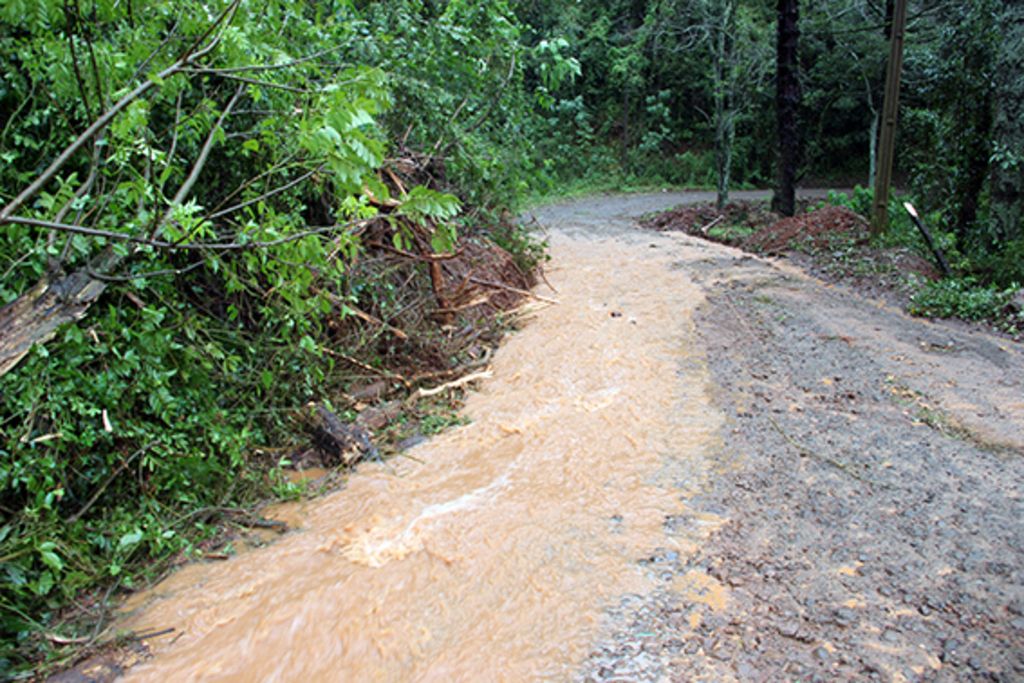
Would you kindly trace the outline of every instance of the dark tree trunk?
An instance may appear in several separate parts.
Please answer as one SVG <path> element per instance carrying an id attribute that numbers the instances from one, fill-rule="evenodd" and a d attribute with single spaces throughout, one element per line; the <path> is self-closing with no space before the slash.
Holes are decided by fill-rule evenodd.
<path id="1" fill-rule="evenodd" d="M 628 177 L 628 157 L 629 135 L 629 86 L 628 77 L 624 85 L 623 94 L 623 127 L 621 153 L 621 165 L 623 178 Z"/>
<path id="2" fill-rule="evenodd" d="M 989 162 L 991 154 L 991 146 L 988 142 L 992 121 L 991 97 L 982 97 L 978 100 L 964 102 L 964 110 L 960 115 L 967 121 L 961 137 L 967 140 L 967 147 L 963 180 L 959 184 L 958 195 L 962 197 L 954 230 L 961 245 L 966 245 L 976 231 L 975 226 L 979 209 L 979 202 L 989 171 Z"/>
<path id="3" fill-rule="evenodd" d="M 1021 222 L 1024 217 L 1024 0 L 1011 0 L 1004 3 L 1004 11 L 1001 21 L 1002 41 L 995 71 L 995 106 L 993 132 L 995 152 L 993 160 L 991 195 L 992 217 L 998 238 L 1003 242 L 1024 239 L 1024 227 Z"/>
<path id="4" fill-rule="evenodd" d="M 778 185 L 773 203 L 776 210 L 787 217 L 795 213 L 795 188 L 799 158 L 798 111 L 800 99 L 797 50 L 799 37 L 798 18 L 798 0 L 778 0 L 777 75 L 777 87 L 776 106 L 780 152 Z"/>

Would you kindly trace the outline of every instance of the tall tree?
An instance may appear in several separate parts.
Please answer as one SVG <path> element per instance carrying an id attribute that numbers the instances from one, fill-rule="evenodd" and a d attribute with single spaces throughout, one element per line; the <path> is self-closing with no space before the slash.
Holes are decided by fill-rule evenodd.
<path id="1" fill-rule="evenodd" d="M 733 61 L 731 57 L 734 51 L 735 3 L 731 0 L 721 0 L 708 3 L 713 69 L 714 130 L 715 162 L 717 174 L 717 205 L 720 209 L 727 203 L 732 154 L 735 137 L 735 113 L 734 94 L 731 82 L 733 75 Z"/>
<path id="2" fill-rule="evenodd" d="M 991 211 L 997 238 L 1003 242 L 1024 239 L 1024 228 L 1021 223 L 1024 212 L 1024 0 L 1006 0 L 1002 17 L 1002 40 L 995 72 L 996 86 L 994 132 L 995 149 L 991 191 Z"/>
<path id="3" fill-rule="evenodd" d="M 785 216 L 792 216 L 795 211 L 795 188 L 799 157 L 798 112 L 800 100 L 797 53 L 799 34 L 798 17 L 798 0 L 778 0 L 777 75 L 777 86 L 776 99 L 780 153 L 778 188 L 774 199 L 775 209 Z"/>
<path id="4" fill-rule="evenodd" d="M 903 47 L 906 28 L 907 0 L 896 0 L 894 4 L 893 21 L 890 33 L 890 50 L 887 68 L 886 91 L 883 107 L 883 115 L 881 137 L 879 143 L 878 166 L 874 190 L 874 207 L 871 225 L 871 237 L 875 238 L 885 232 L 888 220 L 887 211 L 891 184 L 903 57 Z"/>

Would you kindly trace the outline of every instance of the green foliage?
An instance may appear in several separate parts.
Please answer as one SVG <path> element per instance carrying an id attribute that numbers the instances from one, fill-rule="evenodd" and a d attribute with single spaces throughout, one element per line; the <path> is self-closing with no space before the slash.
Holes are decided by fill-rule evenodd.
<path id="1" fill-rule="evenodd" d="M 942 230 L 955 235 L 958 249 L 966 253 L 984 251 L 992 245 L 992 236 L 986 234 L 984 215 L 978 209 L 993 150 L 990 141 L 992 118 L 993 73 L 999 40 L 995 20 L 1000 3 L 989 0 L 952 6 L 943 22 L 933 27 L 933 39 L 926 49 L 911 47 L 908 57 L 909 67 L 922 78 L 911 107 L 907 110 L 903 136 L 910 153 L 905 155 L 914 193 L 927 201 L 922 207 L 926 212 L 938 211 Z"/>
<path id="2" fill-rule="evenodd" d="M 495 221 L 500 226 L 489 231 L 491 239 L 499 246 L 513 256 L 515 262 L 520 271 L 527 274 L 531 273 L 550 258 L 547 252 L 547 242 L 541 239 L 535 234 L 530 232 L 529 226 L 516 222 L 511 223 L 507 222 Z"/>
<path id="3" fill-rule="evenodd" d="M 891 190 L 887 208 L 888 231 L 879 238 L 883 246 L 907 246 L 915 248 L 918 252 L 932 258 L 917 229 L 912 222 L 904 207 L 904 203 L 908 198 L 904 196 L 897 196 L 895 190 Z M 873 216 L 874 200 L 874 189 L 856 185 L 851 195 L 829 191 L 827 204 L 845 207 L 869 220 Z M 826 204 L 822 203 L 819 208 Z"/>
<path id="4" fill-rule="evenodd" d="M 975 321 L 988 321 L 998 324 L 1006 322 L 1013 297 L 1021 288 L 1016 283 L 1005 289 L 994 287 L 983 287 L 973 278 L 961 278 L 936 281 L 927 283 L 911 297 L 910 312 L 915 315 L 940 318 L 949 318 L 954 317 Z M 1020 332 L 1017 328 L 1021 320 L 1009 321 L 1009 331 L 1013 333 Z"/>
<path id="5" fill-rule="evenodd" d="M 431 413 L 424 417 L 420 424 L 420 431 L 425 436 L 429 436 L 438 434 L 454 427 L 465 425 L 471 423 L 471 419 L 467 416 L 461 415 L 455 412 L 449 411 Z"/>
<path id="6" fill-rule="evenodd" d="M 110 249 L 115 254 L 103 294 L 80 320 L 33 350 L 0 379 L 0 664 L 2 674 L 30 669 L 42 658 L 59 654 L 36 636 L 75 592 L 106 584 L 135 585 L 157 569 L 152 562 L 190 551 L 211 532 L 216 510 L 286 491 L 275 480 L 276 463 L 252 456 L 259 445 L 289 442 L 294 407 L 346 388 L 346 379 L 323 348 L 330 332 L 320 327 L 328 312 L 339 321 L 357 305 L 385 316 L 406 307 L 398 283 L 417 281 L 418 272 L 381 273 L 361 259 L 361 232 L 382 206 L 433 227 L 433 250 L 453 249 L 461 200 L 441 187 L 414 187 L 394 198 L 378 176 L 396 138 L 454 149 L 449 167 L 478 183 L 467 196 L 488 201 L 510 187 L 503 170 L 520 158 L 516 146 L 493 142 L 522 99 L 517 70 L 517 30 L 501 7 L 449 2 L 438 22 L 426 6 L 410 3 L 317 13 L 303 0 L 98 3 L 85 15 L 66 3 L 5 1 L 0 8 L 0 101 L 6 114 L 0 129 L 0 200 L 15 217 L 64 226 L 53 229 L 0 221 L 0 305 L 65 272 L 81 271 Z M 75 139 L 105 111 L 111 116 L 94 138 Z M 409 48 L 435 60 L 417 67 L 398 59 Z M 11 201 L 38 178 L 45 180 L 27 201 Z M 425 113 L 424 125 L 403 139 L 411 122 Z M 465 126 L 451 123 L 455 113 L 472 118 Z M 394 220 L 391 233 L 401 241 L 402 221 Z M 377 34 L 368 29 L 387 24 L 397 30 Z M 442 91 L 446 110 L 431 106 Z M 184 69 L 184 54 L 199 55 Z"/>
<path id="7" fill-rule="evenodd" d="M 402 140 L 404 145 L 444 164 L 445 179 L 460 189 L 462 199 L 477 205 L 510 204 L 519 190 L 518 179 L 526 159 L 525 142 L 517 132 L 527 111 L 522 86 L 523 51 L 518 23 L 504 0 L 481 2 L 454 0 L 436 5 L 409 0 L 390 3 L 372 3 L 351 18 L 359 32 L 352 48 L 362 63 L 378 67 L 388 73 L 395 104 L 383 121 L 393 139 Z M 545 60 L 551 79 L 565 78 L 565 60 L 559 56 L 559 45 L 551 43 Z"/>
<path id="8" fill-rule="evenodd" d="M 674 156 L 668 180 L 674 184 L 687 187 L 714 187 L 715 173 L 713 152 L 696 153 L 691 150 Z"/>
<path id="9" fill-rule="evenodd" d="M 558 44 L 558 54 L 577 59 L 581 75 L 545 92 L 551 99 L 524 124 L 538 155 L 531 174 L 523 182 L 532 192 L 562 194 L 581 188 L 620 188 L 648 182 L 706 186 L 713 184 L 706 171 L 707 151 L 726 148 L 734 130 L 733 158 L 717 162 L 731 175 L 730 186 L 767 186 L 775 182 L 775 122 L 770 80 L 762 77 L 773 64 L 775 17 L 772 4 L 747 0 L 709 0 L 622 2 L 515 2 L 529 45 Z M 943 248 L 960 267 L 1002 283 L 1021 278 L 990 207 L 991 169 L 1015 165 L 1015 155 L 991 144 L 992 112 L 1001 5 L 991 0 L 968 4 L 942 0 L 912 7 L 906 43 L 895 173 L 900 189 L 909 190 Z M 803 98 L 800 115 L 804 178 L 869 179 L 870 150 L 876 145 L 887 61 L 886 4 L 828 0 L 801 7 L 800 63 Z M 898 224 L 886 239 L 917 245 L 918 238 L 900 209 L 889 214 Z M 527 84 L 545 85 L 542 69 L 532 62 L 524 76 Z"/>
<path id="10" fill-rule="evenodd" d="M 995 250 L 986 257 L 978 258 L 978 271 L 987 274 L 987 280 L 995 286 L 1004 288 L 1009 287 L 1014 283 L 1024 282 L 1024 240 L 1018 240 L 1007 243 L 1000 249 Z"/>

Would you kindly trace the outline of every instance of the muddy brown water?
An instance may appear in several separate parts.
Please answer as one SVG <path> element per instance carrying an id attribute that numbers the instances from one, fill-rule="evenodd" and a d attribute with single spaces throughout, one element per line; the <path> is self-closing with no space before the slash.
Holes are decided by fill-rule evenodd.
<path id="1" fill-rule="evenodd" d="M 626 594 L 645 592 L 653 580 L 636 561 L 655 548 L 686 555 L 722 521 L 705 513 L 683 533 L 666 528 L 665 519 L 682 513 L 707 476 L 706 454 L 715 448 L 722 417 L 708 399 L 709 378 L 702 350 L 694 341 L 692 314 L 705 295 L 678 264 L 704 257 L 710 247 L 683 237 L 629 232 L 629 218 L 646 207 L 612 198 L 577 215 L 565 210 L 545 224 L 552 254 L 546 277 L 557 291 L 537 290 L 559 303 L 538 306 L 494 356 L 492 377 L 481 382 L 465 409 L 472 423 L 422 445 L 386 465 L 363 465 L 344 490 L 287 512 L 297 529 L 273 545 L 218 564 L 189 566 L 132 603 L 131 629 L 175 630 L 150 642 L 156 657 L 127 674 L 126 681 L 338 681 L 568 680 L 601 634 L 603 610 Z M 664 207 L 674 195 L 648 201 Z"/>

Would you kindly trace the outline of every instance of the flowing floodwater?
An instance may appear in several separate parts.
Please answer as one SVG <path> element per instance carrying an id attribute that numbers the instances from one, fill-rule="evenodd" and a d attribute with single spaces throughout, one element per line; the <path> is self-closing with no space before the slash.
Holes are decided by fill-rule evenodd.
<path id="1" fill-rule="evenodd" d="M 665 523 L 667 517 L 686 513 L 685 499 L 699 490 L 722 418 L 706 397 L 709 381 L 701 352 L 693 340 L 691 314 L 704 296 L 679 265 L 707 254 L 685 238 L 617 231 L 558 230 L 550 234 L 552 260 L 546 272 L 559 303 L 534 311 L 493 357 L 492 374 L 468 399 L 466 410 L 473 422 L 426 443 L 386 466 L 363 464 L 344 489 L 304 506 L 295 530 L 271 546 L 216 564 L 187 567 L 149 593 L 130 627 L 176 630 L 150 642 L 157 656 L 129 673 L 129 681 L 499 681 L 568 680 L 601 631 L 603 610 L 628 594 L 648 591 L 653 580 L 637 561 L 659 548 L 686 554 L 717 521 L 704 517 L 683 534 Z"/>

